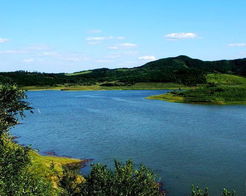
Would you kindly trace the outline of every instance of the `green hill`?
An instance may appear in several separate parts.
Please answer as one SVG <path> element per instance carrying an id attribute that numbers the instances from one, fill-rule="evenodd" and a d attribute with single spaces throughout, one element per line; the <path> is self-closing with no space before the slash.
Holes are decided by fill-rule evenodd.
<path id="1" fill-rule="evenodd" d="M 246 76 L 246 59 L 227 60 L 215 61 L 204 61 L 197 59 L 193 59 L 186 56 L 179 56 L 176 57 L 160 59 L 146 64 L 139 67 L 131 68 L 110 69 L 104 68 L 72 73 L 68 74 L 62 73 L 56 74 L 52 73 L 24 72 L 26 71 L 8 72 L 0 72 L 0 82 L 12 82 L 22 86 L 45 86 L 68 85 L 89 85 L 102 84 L 105 86 L 126 86 L 141 82 L 164 82 L 181 83 L 187 85 L 193 85 L 206 83 L 206 74 L 211 73 L 217 73 L 232 74 Z"/>
<path id="2" fill-rule="evenodd" d="M 161 95 L 153 96 L 147 98 L 151 99 L 155 99 L 167 101 L 171 102 L 184 103 L 212 104 L 246 104 L 246 78 L 234 75 L 224 74 L 207 74 L 207 85 L 201 85 L 195 88 L 189 90 L 183 91 L 173 91 L 169 93 Z"/>

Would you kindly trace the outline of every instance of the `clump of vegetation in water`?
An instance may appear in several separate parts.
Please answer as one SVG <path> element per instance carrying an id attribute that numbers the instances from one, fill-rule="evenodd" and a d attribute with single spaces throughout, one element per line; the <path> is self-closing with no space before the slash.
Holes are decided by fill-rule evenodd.
<path id="1" fill-rule="evenodd" d="M 205 190 L 199 188 L 198 185 L 196 188 L 193 184 L 192 189 L 192 191 L 191 196 L 208 196 L 210 195 L 209 192 L 208 188 L 203 189 Z M 230 191 L 226 189 L 225 188 L 222 192 L 222 195 L 220 196 L 236 196 L 235 191 Z"/>

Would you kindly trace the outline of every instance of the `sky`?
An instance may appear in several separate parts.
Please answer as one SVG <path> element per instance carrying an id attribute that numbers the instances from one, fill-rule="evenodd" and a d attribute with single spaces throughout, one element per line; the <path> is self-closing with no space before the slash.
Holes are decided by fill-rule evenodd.
<path id="1" fill-rule="evenodd" d="M 63 72 L 73 72 L 105 67 L 111 68 L 140 66 L 150 61 L 162 58 L 184 55 L 205 60 L 233 59 L 246 57 L 246 0 L 240 0 L 124 0 L 29 0 L 0 0 L 0 71 L 13 71 L 20 70 L 58 73 Z"/>

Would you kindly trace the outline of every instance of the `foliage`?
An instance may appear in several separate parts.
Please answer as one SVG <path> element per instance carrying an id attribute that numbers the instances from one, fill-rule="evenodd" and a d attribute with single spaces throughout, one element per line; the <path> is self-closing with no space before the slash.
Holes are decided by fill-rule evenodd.
<path id="1" fill-rule="evenodd" d="M 60 178 L 59 180 L 60 186 L 61 187 L 63 188 L 63 192 L 60 194 L 66 196 L 68 195 L 70 196 L 77 195 L 82 195 L 82 184 L 85 183 L 85 179 L 81 176 L 78 175 L 78 170 L 70 167 L 68 166 L 64 166 L 63 169 L 63 174 Z"/>
<path id="2" fill-rule="evenodd" d="M 200 189 L 198 186 L 196 188 L 193 184 L 192 186 L 192 189 L 191 196 L 209 196 L 209 193 L 208 188 L 205 188 L 205 190 Z M 236 196 L 235 191 L 230 191 L 224 188 L 221 196 Z"/>
<path id="3" fill-rule="evenodd" d="M 151 96 L 150 99 L 159 99 L 174 102 L 190 103 L 209 104 L 246 104 L 246 78 L 233 75 L 225 74 L 207 74 L 207 85 L 201 85 L 196 88 L 192 88 L 185 91 L 174 91 L 166 94 L 155 96 Z"/>
<path id="4" fill-rule="evenodd" d="M 39 196 L 53 195 L 53 191 L 50 183 L 45 179 L 35 175 L 35 174 L 28 170 L 28 168 L 30 165 L 30 157 L 28 153 L 30 149 L 27 147 L 23 147 L 12 143 L 11 138 L 6 134 L 2 134 L 1 138 L 0 149 L 0 195 L 4 196 L 15 195 L 41 195 Z"/>
<path id="5" fill-rule="evenodd" d="M 206 75 L 203 71 L 194 69 L 185 69 L 177 71 L 176 70 L 175 74 L 177 82 L 178 82 L 185 85 L 190 86 L 194 86 L 198 84 L 202 84 L 206 83 Z"/>
<path id="6" fill-rule="evenodd" d="M 209 196 L 208 189 L 209 188 L 205 188 L 205 190 L 203 190 L 198 187 L 195 187 L 193 184 L 192 189 L 192 191 L 191 196 Z"/>
<path id="7" fill-rule="evenodd" d="M 222 196 L 236 196 L 236 195 L 235 191 L 230 191 L 226 189 L 224 189 L 223 192 Z"/>
<path id="8" fill-rule="evenodd" d="M 229 87 L 215 86 L 209 87 L 211 86 L 206 86 L 201 88 L 185 91 L 186 92 L 177 93 L 177 95 L 181 96 L 184 98 L 184 102 L 191 103 L 212 103 L 217 104 L 215 103 L 222 104 L 235 104 L 246 103 L 246 88 L 242 87 Z"/>
<path id="9" fill-rule="evenodd" d="M 81 185 L 81 195 L 88 196 L 98 196 L 96 195 L 105 196 L 111 195 L 134 196 L 140 195 L 143 196 L 155 196 L 166 195 L 160 189 L 160 185 L 156 181 L 156 177 L 150 170 L 143 166 L 142 166 L 136 170 L 132 161 L 128 161 L 124 164 L 123 164 L 115 160 L 115 169 L 113 170 L 107 168 L 107 166 L 99 164 L 93 165 L 90 175 L 86 178 L 86 182 Z"/>
<path id="10" fill-rule="evenodd" d="M 31 163 L 29 152 L 30 148 L 21 146 L 13 143 L 12 138 L 8 133 L 9 128 L 17 124 L 18 122 L 17 115 L 24 117 L 24 111 L 30 109 L 29 105 L 22 99 L 26 97 L 23 91 L 17 89 L 15 86 L 3 85 L 0 89 L 0 195 L 6 196 L 13 195 L 53 195 L 53 191 L 49 182 L 43 178 L 40 178 L 28 170 L 28 168 Z"/>
<path id="11" fill-rule="evenodd" d="M 5 81 L 13 82 L 21 86 L 52 86 L 54 87 L 58 85 L 93 85 L 97 83 L 119 82 L 128 85 L 140 82 L 166 82 L 181 83 L 187 85 L 192 85 L 203 84 L 205 80 L 204 76 L 209 73 L 221 73 L 241 75 L 246 76 L 246 59 L 242 59 L 217 61 L 202 61 L 197 59 L 193 59 L 186 56 L 177 56 L 179 57 L 161 59 L 156 61 L 150 62 L 142 66 L 133 68 L 129 68 L 109 69 L 105 68 L 90 70 L 70 74 L 58 73 L 60 74 L 49 73 L 27 72 L 23 71 L 11 72 L 0 72 L 0 82 L 7 82 Z"/>
<path id="12" fill-rule="evenodd" d="M 31 108 L 27 102 L 26 102 L 22 100 L 26 98 L 26 96 L 23 90 L 19 90 L 16 86 L 8 85 L 2 85 L 0 88 L 0 134 L 5 131 L 8 131 L 10 127 L 16 125 L 18 122 L 17 116 L 23 117 L 24 115 L 24 111 L 26 110 L 30 110 Z"/>
<path id="13" fill-rule="evenodd" d="M 208 74 L 206 78 L 207 78 L 207 82 L 209 83 L 213 83 L 217 85 L 227 85 L 231 86 L 234 85 L 232 86 L 239 85 L 246 85 L 246 77 L 238 76 L 230 74 L 221 74 L 216 73 L 212 74 Z"/>

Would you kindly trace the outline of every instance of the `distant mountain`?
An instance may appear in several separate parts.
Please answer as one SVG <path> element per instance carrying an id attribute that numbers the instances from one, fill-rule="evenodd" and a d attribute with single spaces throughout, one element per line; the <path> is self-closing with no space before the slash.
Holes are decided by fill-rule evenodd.
<path id="1" fill-rule="evenodd" d="M 246 58 L 242 59 L 213 61 L 203 61 L 198 59 L 194 59 L 187 56 L 180 56 L 176 57 L 173 57 L 156 60 L 141 66 L 132 68 L 128 68 L 110 69 L 104 68 L 84 71 L 71 74 L 52 74 L 20 71 L 14 72 L 0 72 L 0 81 L 4 82 L 11 81 L 21 86 L 42 85 L 71 84 L 92 84 L 98 82 L 120 82 L 126 84 L 130 84 L 138 82 L 174 82 L 192 84 L 204 83 L 204 75 L 208 73 L 225 73 L 246 76 Z"/>
<path id="2" fill-rule="evenodd" d="M 138 68 L 146 68 L 158 70 L 169 70 L 190 69 L 194 69 L 201 70 L 207 72 L 232 73 L 238 75 L 246 75 L 246 58 L 242 59 L 230 60 L 210 61 L 204 61 L 197 59 L 193 59 L 187 56 L 177 56 L 179 57 L 166 58 L 150 62 Z"/>

